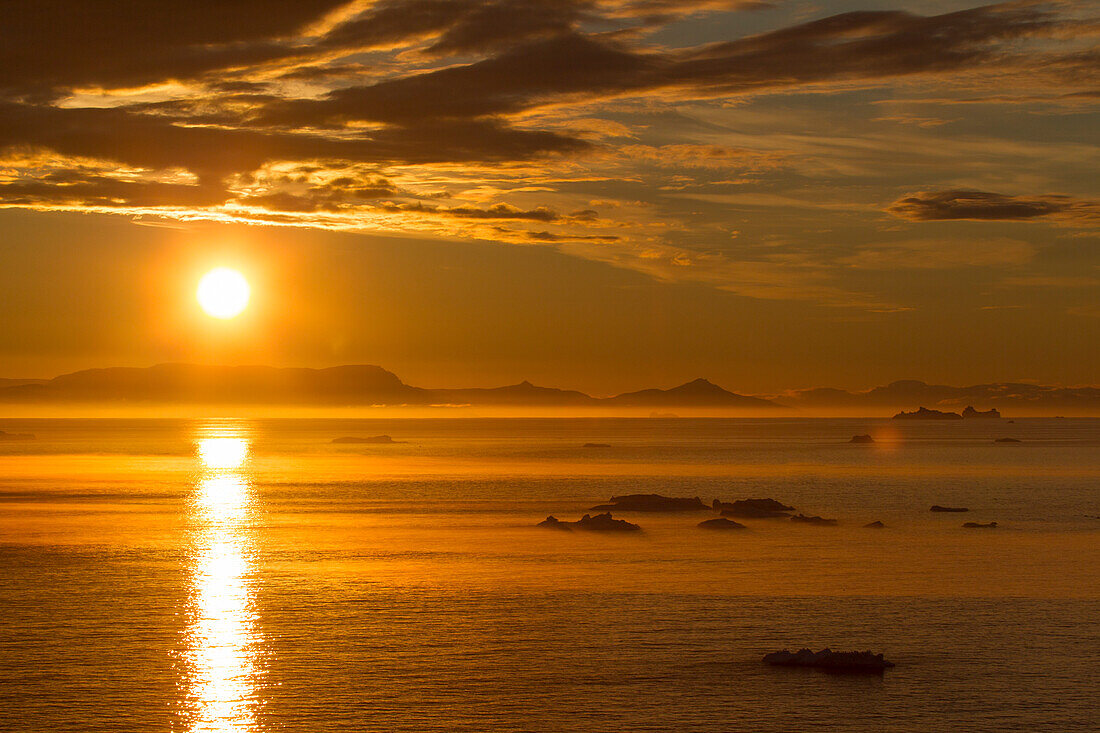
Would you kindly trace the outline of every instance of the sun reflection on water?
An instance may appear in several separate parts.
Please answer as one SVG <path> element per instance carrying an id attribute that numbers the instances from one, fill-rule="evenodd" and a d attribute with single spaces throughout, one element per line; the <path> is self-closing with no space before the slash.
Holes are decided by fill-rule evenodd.
<path id="1" fill-rule="evenodd" d="M 261 643 L 255 622 L 252 541 L 248 531 L 253 499 L 247 468 L 251 447 L 245 431 L 234 425 L 215 424 L 200 430 L 195 441 L 199 463 L 194 503 L 194 519 L 196 526 L 187 640 L 189 731 L 255 731 L 255 682 L 259 671 L 258 652 Z"/>

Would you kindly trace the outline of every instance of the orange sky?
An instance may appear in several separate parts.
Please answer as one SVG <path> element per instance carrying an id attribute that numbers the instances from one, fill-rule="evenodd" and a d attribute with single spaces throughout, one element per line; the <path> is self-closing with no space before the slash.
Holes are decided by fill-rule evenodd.
<path id="1" fill-rule="evenodd" d="M 128 4 L 60 2 L 17 7 L 0 41 L 0 376 L 39 377 L 95 366 L 185 361 L 287 365 L 380 364 L 419 386 L 489 386 L 525 380 L 605 394 L 708 377 L 740 392 L 767 392 L 822 385 L 859 389 L 905 377 L 955 384 L 1015 380 L 1062 384 L 1100 383 L 1100 203 L 1096 186 L 1095 27 L 1086 4 L 798 3 L 620 0 L 458 0 L 449 3 L 304 1 L 278 7 L 254 1 L 214 5 L 180 2 L 155 3 L 136 15 Z M 213 266 L 237 267 L 253 282 L 253 300 L 243 316 L 220 323 L 201 314 L 193 300 L 196 280 Z"/>

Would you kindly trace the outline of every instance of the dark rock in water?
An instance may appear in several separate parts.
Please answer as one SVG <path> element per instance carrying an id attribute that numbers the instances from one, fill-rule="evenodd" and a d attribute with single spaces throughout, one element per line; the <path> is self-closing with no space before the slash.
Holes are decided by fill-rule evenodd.
<path id="1" fill-rule="evenodd" d="M 716 530 L 735 530 L 746 529 L 746 526 L 735 521 L 725 518 L 717 518 L 700 522 L 697 526 L 700 528 Z"/>
<path id="2" fill-rule="evenodd" d="M 794 511 L 794 507 L 788 506 L 770 498 L 763 499 L 750 499 L 738 500 L 731 503 L 722 502 L 716 499 L 712 503 L 712 508 L 717 511 L 723 516 L 729 516 L 745 518 L 780 518 L 789 516 L 789 512 Z"/>
<path id="3" fill-rule="evenodd" d="M 882 522 L 877 520 L 863 525 L 864 528 L 885 528 L 886 525 Z"/>
<path id="4" fill-rule="evenodd" d="M 902 411 L 893 416 L 893 419 L 918 419 L 941 420 L 962 420 L 962 415 L 952 412 L 946 412 L 928 409 L 922 406 L 917 411 L 911 412 L 906 412 Z"/>
<path id="5" fill-rule="evenodd" d="M 894 663 L 885 660 L 883 654 L 875 654 L 869 651 L 857 652 L 835 652 L 827 648 L 814 652 L 806 647 L 796 652 L 791 652 L 786 649 L 765 655 L 762 661 L 773 666 L 804 667 L 820 669 L 824 671 L 843 673 L 881 673 L 886 669 L 895 667 Z"/>
<path id="6" fill-rule="evenodd" d="M 1000 419 L 1001 415 L 997 409 L 993 408 L 987 411 L 978 411 L 972 406 L 967 406 L 962 413 L 962 418 Z"/>
<path id="7" fill-rule="evenodd" d="M 818 516 L 808 516 L 801 514 L 790 517 L 792 522 L 804 523 L 822 526 L 836 526 L 839 522 L 835 519 L 828 519 Z"/>
<path id="8" fill-rule="evenodd" d="M 996 443 L 1021 443 L 1021 440 L 1009 437 L 1001 437 L 1003 438 L 998 438 L 993 441 Z"/>
<path id="9" fill-rule="evenodd" d="M 872 436 L 868 434 L 864 434 L 860 435 L 853 435 L 849 442 L 850 443 L 873 443 L 875 442 Z"/>
<path id="10" fill-rule="evenodd" d="M 989 523 L 967 522 L 962 525 L 963 528 L 995 528 L 999 525 L 994 521 Z"/>
<path id="11" fill-rule="evenodd" d="M 1009 424 L 1013 424 L 1016 422 L 1013 420 L 1008 420 L 1007 423 Z"/>
<path id="12" fill-rule="evenodd" d="M 537 525 L 539 527 L 571 531 L 571 523 L 567 522 L 563 522 L 551 515 Z"/>
<path id="13" fill-rule="evenodd" d="M 391 444 L 405 442 L 403 441 L 395 441 L 390 435 L 379 435 L 377 436 L 365 437 L 347 436 L 336 438 L 330 442 L 334 444 Z"/>
<path id="14" fill-rule="evenodd" d="M 596 443 L 590 442 L 588 443 L 584 443 L 582 447 L 585 448 L 610 448 L 611 446 L 610 444 L 602 443 Z"/>
<path id="15" fill-rule="evenodd" d="M 593 511 L 615 510 L 626 511 L 653 512 L 671 512 L 704 510 L 708 508 L 698 497 L 688 498 L 667 497 L 657 494 L 636 494 L 611 497 L 609 504 L 592 507 Z"/>
<path id="16" fill-rule="evenodd" d="M 10 441 L 31 440 L 35 439 L 35 435 L 28 433 L 10 433 L 0 430 L 0 441 Z"/>
<path id="17" fill-rule="evenodd" d="M 640 531 L 640 526 L 626 521 L 613 519 L 611 512 L 594 515 L 585 514 L 580 520 L 573 522 L 564 522 L 551 516 L 536 526 L 570 531 L 574 528 L 592 531 Z"/>
<path id="18" fill-rule="evenodd" d="M 575 525 L 581 529 L 599 531 L 640 531 L 640 526 L 621 519 L 617 520 L 613 518 L 611 512 L 594 515 L 585 514 Z"/>
<path id="19" fill-rule="evenodd" d="M 931 512 L 951 512 L 955 513 L 962 512 L 967 512 L 970 510 L 968 508 L 956 507 L 947 507 L 939 505 L 933 505 L 929 508 Z"/>

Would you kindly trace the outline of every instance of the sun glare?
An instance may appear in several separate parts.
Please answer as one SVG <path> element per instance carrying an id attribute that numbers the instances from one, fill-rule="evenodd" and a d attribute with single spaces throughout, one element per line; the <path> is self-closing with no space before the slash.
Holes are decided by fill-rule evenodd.
<path id="1" fill-rule="evenodd" d="M 251 293 L 251 289 L 247 281 L 241 273 L 232 269 L 221 267 L 210 271 L 203 276 L 198 285 L 196 296 L 201 308 L 209 315 L 216 318 L 227 319 L 237 316 L 247 307 Z"/>

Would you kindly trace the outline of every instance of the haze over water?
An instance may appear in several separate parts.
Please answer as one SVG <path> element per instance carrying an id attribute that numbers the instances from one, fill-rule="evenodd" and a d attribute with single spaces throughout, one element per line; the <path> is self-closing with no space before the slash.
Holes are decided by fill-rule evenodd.
<path id="1" fill-rule="evenodd" d="M 1099 420 L 1018 420 L 1012 425 L 973 422 L 898 424 L 885 420 L 212 420 L 5 420 L 5 430 L 37 433 L 36 441 L 0 443 L 0 730 L 336 731 L 556 731 L 883 730 L 1084 730 L 1090 727 L 1099 677 L 1089 651 L 1097 648 Z M 772 496 L 805 512 L 840 519 L 837 528 L 797 526 L 782 520 L 745 520 L 750 530 L 729 535 L 695 528 L 710 512 L 677 515 L 617 514 L 644 527 L 638 537 L 550 532 L 532 526 L 548 514 L 571 520 L 613 495 L 638 492 L 729 499 Z M 848 678 L 764 666 L 759 657 L 780 647 L 825 646 L 882 651 L 899 665 L 881 678 Z M 405 444 L 331 446 L 335 436 L 384 434 Z M 931 514 L 932 503 L 969 506 L 967 515 Z M 963 530 L 963 520 L 1000 522 L 995 531 Z M 864 431 L 876 436 L 875 445 L 849 445 L 846 439 Z M 1007 431 L 1024 441 L 1016 446 L 991 443 Z M 606 442 L 611 448 L 583 449 L 584 442 Z M 887 530 L 862 529 L 878 518 Z"/>

